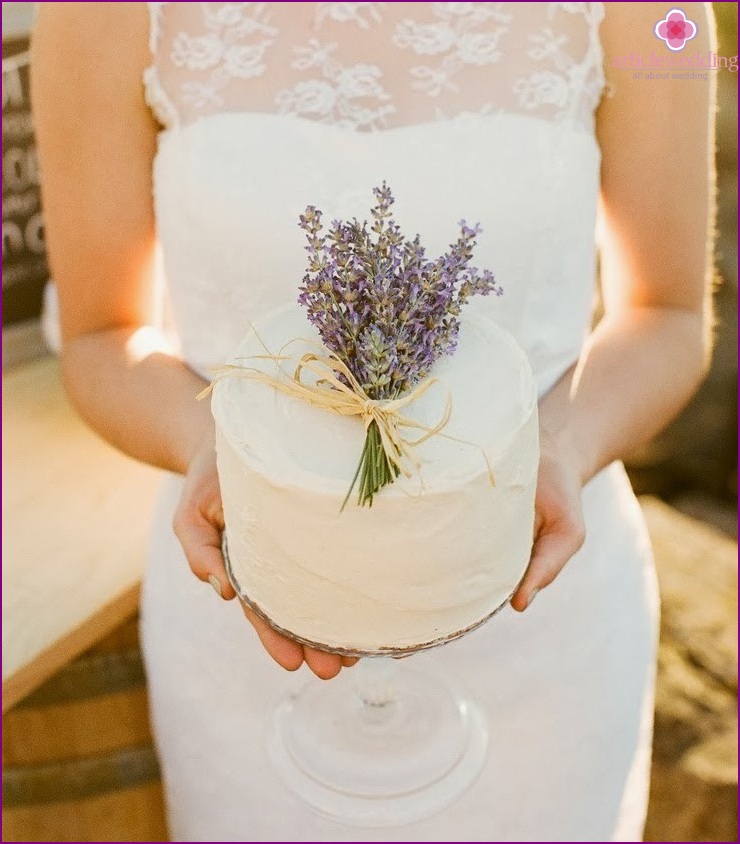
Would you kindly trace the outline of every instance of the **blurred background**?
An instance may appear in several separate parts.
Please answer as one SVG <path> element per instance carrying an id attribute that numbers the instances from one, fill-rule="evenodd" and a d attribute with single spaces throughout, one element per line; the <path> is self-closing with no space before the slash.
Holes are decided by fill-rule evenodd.
<path id="1" fill-rule="evenodd" d="M 53 352 L 58 346 L 54 297 L 49 294 L 37 165 L 28 95 L 28 44 L 34 3 L 3 3 L 3 517 L 10 525 L 3 537 L 3 841 L 166 841 L 157 763 L 148 728 L 144 677 L 136 632 L 138 592 L 148 513 L 158 480 L 156 471 L 135 464 L 105 446 L 76 419 L 63 396 Z M 656 553 L 663 604 L 653 771 L 646 841 L 737 841 L 737 73 L 720 72 L 717 139 L 718 225 L 714 294 L 715 350 L 711 372 L 691 404 L 666 431 L 626 462 L 646 515 Z M 714 3 L 721 55 L 737 56 L 737 3 Z"/>

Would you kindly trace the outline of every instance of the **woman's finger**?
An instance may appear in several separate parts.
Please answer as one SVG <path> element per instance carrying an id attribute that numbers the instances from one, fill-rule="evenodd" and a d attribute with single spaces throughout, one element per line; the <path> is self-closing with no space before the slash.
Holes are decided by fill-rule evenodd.
<path id="1" fill-rule="evenodd" d="M 177 514 L 173 526 L 176 534 L 183 548 L 192 571 L 201 580 L 209 583 L 220 596 L 226 600 L 232 600 L 236 594 L 228 579 L 221 550 L 221 532 L 212 524 L 199 515 L 193 517 Z"/>
<path id="2" fill-rule="evenodd" d="M 304 659 L 309 667 L 317 677 L 326 680 L 331 679 L 340 673 L 342 666 L 342 658 L 340 655 L 327 653 L 313 648 L 304 647 Z"/>
<path id="3" fill-rule="evenodd" d="M 561 526 L 556 530 L 543 529 L 534 544 L 530 564 L 520 585 L 511 600 L 511 606 L 518 611 L 524 611 L 532 602 L 538 591 L 551 583 L 569 560 L 580 549 L 585 537 L 582 526 L 570 522 Z"/>
<path id="4" fill-rule="evenodd" d="M 263 646 L 274 660 L 282 667 L 289 671 L 294 671 L 301 667 L 304 660 L 303 646 L 289 639 L 276 631 L 250 608 L 242 602 L 241 606 L 245 616 L 254 628 Z"/>

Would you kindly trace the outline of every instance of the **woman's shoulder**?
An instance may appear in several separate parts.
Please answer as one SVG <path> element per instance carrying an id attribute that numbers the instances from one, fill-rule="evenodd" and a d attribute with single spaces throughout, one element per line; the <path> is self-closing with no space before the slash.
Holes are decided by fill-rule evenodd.
<path id="1" fill-rule="evenodd" d="M 42 59 L 49 57 L 58 65 L 60 72 L 72 70 L 81 82 L 86 73 L 121 79 L 127 74 L 142 72 L 150 61 L 149 41 L 150 21 L 148 3 L 98 2 L 89 3 L 67 2 L 47 2 L 38 4 L 32 47 L 34 53 Z"/>
<path id="2" fill-rule="evenodd" d="M 55 135 L 85 131 L 91 139 L 110 127 L 128 125 L 128 135 L 139 125 L 149 136 L 154 120 L 145 102 L 143 77 L 152 60 L 149 43 L 149 14 L 146 3 L 104 3 L 39 3 L 31 44 L 31 91 L 37 130 L 50 125 Z"/>

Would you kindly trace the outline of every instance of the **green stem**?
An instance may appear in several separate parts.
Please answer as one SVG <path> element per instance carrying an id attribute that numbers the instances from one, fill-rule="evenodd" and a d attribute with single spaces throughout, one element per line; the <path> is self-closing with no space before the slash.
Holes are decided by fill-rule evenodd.
<path id="1" fill-rule="evenodd" d="M 364 469 L 365 475 L 365 482 L 361 504 L 364 505 L 371 501 L 376 482 L 374 474 L 374 465 L 375 439 L 372 423 L 368 430 L 367 440 L 368 442 L 368 448 L 365 460 L 365 465 Z"/>
<path id="2" fill-rule="evenodd" d="M 383 447 L 382 438 L 376 423 L 372 421 L 368 427 L 362 453 L 350 487 L 340 509 L 340 513 L 344 510 L 359 479 L 358 506 L 372 506 L 374 497 L 385 485 L 392 483 L 399 474 L 398 468 L 390 462 Z"/>
<path id="3" fill-rule="evenodd" d="M 361 456 L 349 489 L 340 509 L 340 513 L 343 512 L 355 486 L 358 478 L 365 462 L 368 444 L 368 438 L 366 437 Z"/>

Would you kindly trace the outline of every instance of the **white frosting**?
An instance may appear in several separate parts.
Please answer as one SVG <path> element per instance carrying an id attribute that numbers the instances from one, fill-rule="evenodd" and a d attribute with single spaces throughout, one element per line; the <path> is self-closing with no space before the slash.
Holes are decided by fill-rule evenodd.
<path id="1" fill-rule="evenodd" d="M 436 363 L 433 373 L 441 382 L 408 407 L 405 414 L 429 426 L 438 421 L 449 393 L 453 411 L 448 427 L 416 449 L 424 464 L 418 477 L 398 480 L 378 493 L 371 508 L 357 506 L 355 493 L 343 513 L 339 512 L 362 450 L 365 429 L 360 419 L 343 417 L 286 396 L 264 384 L 234 375 L 216 383 L 212 404 L 217 433 L 217 453 L 230 562 L 241 589 L 277 626 L 326 647 L 368 651 L 419 646 L 454 634 L 481 621 L 507 599 L 524 573 L 531 551 L 538 452 L 536 389 L 525 355 L 509 333 L 480 315 L 464 318 L 455 354 Z M 318 339 L 301 308 L 292 304 L 276 311 L 255 327 L 265 346 L 276 353 L 292 338 Z M 265 353 L 255 333 L 250 331 L 236 355 L 242 359 Z M 274 373 L 274 362 L 250 360 L 249 364 Z M 299 356 L 307 346 L 295 342 L 289 352 Z M 491 486 L 483 448 L 494 472 L 495 484 Z"/>

